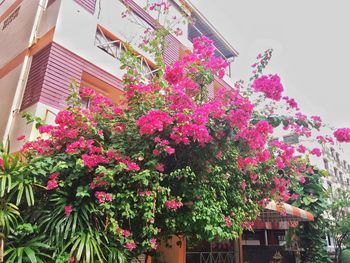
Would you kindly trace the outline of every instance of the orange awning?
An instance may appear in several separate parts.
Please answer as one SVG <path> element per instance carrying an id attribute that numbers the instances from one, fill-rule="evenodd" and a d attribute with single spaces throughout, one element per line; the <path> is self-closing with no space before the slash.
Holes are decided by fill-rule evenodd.
<path id="1" fill-rule="evenodd" d="M 313 221 L 314 217 L 311 213 L 304 210 L 288 204 L 284 203 L 277 203 L 274 201 L 270 201 L 267 205 L 263 211 L 260 215 L 258 220 L 262 222 L 288 222 L 309 221 Z"/>

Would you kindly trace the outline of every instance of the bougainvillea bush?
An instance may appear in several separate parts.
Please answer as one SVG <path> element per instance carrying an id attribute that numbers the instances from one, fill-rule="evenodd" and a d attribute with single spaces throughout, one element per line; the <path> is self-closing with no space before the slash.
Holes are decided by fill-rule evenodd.
<path id="1" fill-rule="evenodd" d="M 25 143 L 21 151 L 32 166 L 32 174 L 46 186 L 44 210 L 37 219 L 59 257 L 66 254 L 74 260 L 105 260 L 108 254 L 113 257 L 114 250 L 136 255 L 156 249 L 160 237 L 173 234 L 189 236 L 207 240 L 237 238 L 244 228 L 249 228 L 263 207 L 270 200 L 286 201 L 290 198 L 288 188 L 292 180 L 302 181 L 292 147 L 272 138 L 273 128 L 279 125 L 279 119 L 255 110 L 255 106 L 238 88 L 228 89 L 222 88 L 215 91 L 215 96 L 209 97 L 208 88 L 215 78 L 222 78 L 227 64 L 223 59 L 215 57 L 212 41 L 205 37 L 194 40 L 193 51 L 151 79 L 144 79 L 127 58 L 124 66 L 127 72 L 124 78 L 126 100 L 124 105 L 115 105 L 108 99 L 85 87 L 69 98 L 70 106 L 58 113 L 54 125 L 40 125 L 39 132 L 43 135 L 36 140 Z M 279 77 L 274 75 L 255 78 L 252 88 L 273 100 L 280 100 L 283 89 Z M 309 124 L 318 127 L 315 123 L 304 120 L 297 124 L 291 118 L 287 125 L 306 128 Z M 82 107 L 81 101 L 88 102 L 88 107 Z"/>
<path id="2" fill-rule="evenodd" d="M 300 112 L 294 100 L 283 95 L 283 86 L 278 75 L 262 75 L 262 71 L 272 54 L 270 50 L 259 56 L 253 67 L 252 84 L 245 88 L 240 81 L 232 88 L 215 88 L 213 97 L 209 91 L 214 80 L 223 77 L 227 62 L 215 56 L 215 51 L 212 41 L 204 36 L 194 39 L 192 51 L 171 65 L 163 67 L 160 41 L 145 41 L 145 49 L 154 53 L 160 66 L 155 76 L 145 77 L 140 73 L 140 66 L 132 52 L 126 53 L 122 60 L 125 75 L 123 79 L 125 91 L 124 103 L 117 105 L 88 87 L 77 90 L 68 98 L 69 107 L 58 112 L 54 125 L 38 124 L 41 136 L 33 141 L 26 142 L 21 151 L 29 168 L 30 177 L 46 188 L 36 190 L 37 208 L 29 220 L 40 229 L 46 243 L 50 245 L 52 258 L 59 262 L 115 262 L 144 253 L 151 253 L 157 248 L 159 239 L 170 235 L 182 235 L 208 240 L 237 238 L 242 231 L 252 227 L 252 223 L 269 200 L 286 201 L 291 198 L 289 188 L 293 182 L 304 183 L 305 163 L 299 162 L 296 156 L 307 151 L 302 145 L 296 149 L 274 138 L 273 133 L 275 128 L 280 126 L 301 136 L 310 136 L 312 129 L 320 129 L 321 123 L 318 117 L 308 118 Z M 283 104 L 289 115 L 278 115 L 275 110 L 279 104 Z M 310 153 L 318 155 L 320 150 L 314 148 Z M 154 34 L 155 40 L 163 34 Z"/>

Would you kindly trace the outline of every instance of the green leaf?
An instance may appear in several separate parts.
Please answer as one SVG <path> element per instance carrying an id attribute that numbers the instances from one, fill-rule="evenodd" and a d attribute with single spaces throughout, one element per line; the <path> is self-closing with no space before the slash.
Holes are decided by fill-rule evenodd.
<path id="1" fill-rule="evenodd" d="M 31 248 L 27 247 L 24 248 L 24 252 L 25 252 L 32 263 L 37 263 L 37 259 L 36 258 L 35 253 Z"/>

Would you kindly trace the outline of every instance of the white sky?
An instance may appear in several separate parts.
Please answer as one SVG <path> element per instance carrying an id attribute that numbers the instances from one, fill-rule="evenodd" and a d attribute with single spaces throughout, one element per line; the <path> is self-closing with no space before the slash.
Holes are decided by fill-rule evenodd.
<path id="1" fill-rule="evenodd" d="M 255 60 L 257 54 L 269 48 L 273 48 L 274 52 L 270 66 L 266 69 L 265 73 L 277 73 L 281 76 L 285 91 L 285 95 L 293 97 L 297 100 L 302 111 L 309 115 L 319 115 L 326 122 L 335 127 L 350 127 L 350 0 L 227 0 L 193 0 L 191 1 L 232 45 L 240 53 L 233 65 L 233 77 L 246 79 L 247 73 L 251 71 L 250 66 Z M 343 157 L 350 163 L 350 145 L 343 145 L 344 151 Z"/>

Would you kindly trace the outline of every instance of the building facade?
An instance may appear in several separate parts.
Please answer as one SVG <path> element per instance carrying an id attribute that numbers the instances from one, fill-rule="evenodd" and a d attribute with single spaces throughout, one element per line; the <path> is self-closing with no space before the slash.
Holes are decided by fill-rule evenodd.
<path id="1" fill-rule="evenodd" d="M 10 138 L 12 151 L 18 151 L 21 145 L 15 138 L 20 135 L 25 135 L 28 140 L 36 138 L 37 134 L 32 125 L 27 125 L 20 115 L 24 112 L 29 112 L 44 119 L 48 123 L 52 122 L 58 110 L 66 106 L 65 101 L 70 91 L 69 86 L 73 80 L 80 86 L 89 86 L 109 97 L 116 102 L 123 92 L 123 88 L 121 80 L 124 73 L 120 68 L 120 54 L 131 45 L 133 51 L 137 53 L 146 74 L 151 74 L 157 67 L 152 56 L 139 48 L 140 38 L 146 28 L 152 30 L 159 25 L 152 12 L 148 12 L 143 7 L 147 5 L 147 0 L 124 1 L 120 0 L 1 0 L 0 14 L 0 85 L 2 92 L 0 99 L 1 110 L 0 115 L 0 135 L 4 142 Z M 231 62 L 238 54 L 226 41 L 194 7 L 187 2 L 174 0 L 168 16 L 187 16 L 196 20 L 196 26 L 189 22 L 177 24 L 183 35 L 167 35 L 164 53 L 164 60 L 167 65 L 176 60 L 192 47 L 192 38 L 204 34 L 213 39 L 217 54 Z M 213 85 L 228 86 L 227 82 L 217 79 Z M 230 82 L 229 69 L 225 80 Z M 123 17 L 127 10 L 128 18 Z"/>
<path id="2" fill-rule="evenodd" d="M 48 125 L 53 122 L 58 111 L 66 106 L 66 99 L 70 93 L 70 85 L 73 81 L 79 86 L 89 86 L 117 103 L 123 93 L 122 77 L 124 73 L 120 68 L 120 56 L 123 51 L 130 48 L 137 54 L 145 74 L 151 74 L 157 70 L 157 66 L 152 56 L 139 48 L 140 37 L 146 29 L 152 30 L 160 26 L 154 14 L 143 7 L 147 5 L 147 0 L 13 0 L 1 0 L 0 5 L 0 87 L 2 91 L 0 98 L 0 136 L 3 142 L 11 141 L 11 151 L 15 152 L 20 149 L 22 143 L 15 139 L 23 134 L 29 140 L 35 139 L 38 134 L 33 124 L 27 124 L 21 113 L 28 112 L 42 118 Z M 203 34 L 212 39 L 216 48 L 216 54 L 231 63 L 239 53 L 231 46 L 189 1 L 179 0 L 171 0 L 172 7 L 169 16 L 186 17 L 191 18 L 176 26 L 184 33 L 180 35 L 170 34 L 166 37 L 166 43 L 163 55 L 165 64 L 171 64 L 191 49 L 193 38 Z M 180 247 L 174 245 L 171 251 L 161 246 L 167 262 L 187 262 L 203 262 L 219 258 L 221 262 L 243 262 L 242 252 L 242 243 L 249 252 L 255 236 L 248 236 L 244 242 L 231 241 L 216 243 L 206 243 L 198 250 L 183 239 Z M 271 246 L 271 254 L 279 245 L 279 239 L 281 226 L 270 226 L 261 226 L 262 242 L 256 245 Z M 223 80 L 216 78 L 209 88 L 209 95 L 214 96 L 214 91 L 219 87 L 230 88 L 233 84 L 230 65 Z M 275 218 L 279 217 L 276 208 L 271 208 Z M 124 18 L 125 11 L 129 14 L 128 18 Z M 291 211 L 291 219 L 296 219 Z M 283 229 L 290 227 L 284 223 Z M 179 240 L 173 239 L 174 244 Z M 195 24 L 188 21 L 195 20 Z"/>

